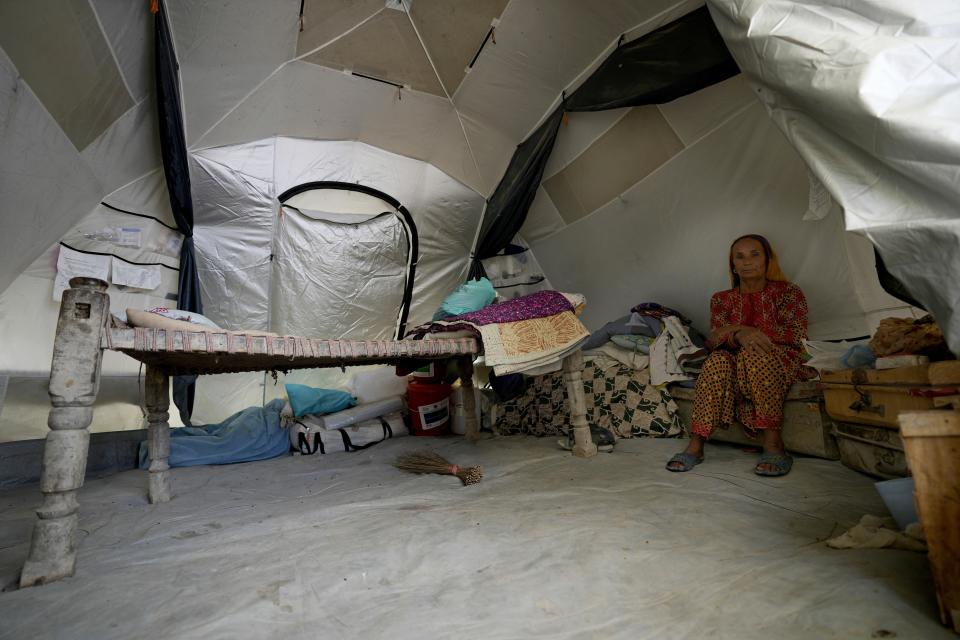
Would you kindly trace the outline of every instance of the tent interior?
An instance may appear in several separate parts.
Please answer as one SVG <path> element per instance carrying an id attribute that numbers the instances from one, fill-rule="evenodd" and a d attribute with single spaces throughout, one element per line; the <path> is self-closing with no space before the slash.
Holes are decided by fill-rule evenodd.
<path id="1" fill-rule="evenodd" d="M 426 321 L 467 277 L 516 152 L 615 51 L 699 10 L 708 13 L 741 71 L 664 102 L 563 113 L 552 150 L 511 243 L 521 252 L 484 258 L 481 264 L 503 300 L 546 289 L 584 294 L 583 323 L 591 332 L 647 300 L 679 310 L 706 333 L 711 293 L 728 288 L 728 243 L 746 233 L 762 233 L 776 249 L 785 273 L 807 294 L 810 340 L 829 341 L 870 337 L 883 318 L 934 315 L 954 353 L 960 350 L 957 199 L 960 158 L 960 10 L 944 0 L 768 0 L 271 0 L 162 0 L 177 59 L 193 218 L 188 235 L 172 210 L 158 124 L 154 21 L 149 0 L 0 1 L 0 313 L 0 445 L 45 438 L 53 342 L 65 280 L 78 263 L 104 272 L 113 313 L 178 305 L 182 248 L 192 246 L 203 314 L 223 329 L 360 340 L 390 340 Z M 680 444 L 673 440 L 626 439 L 610 457 L 573 459 L 550 439 L 490 437 L 473 446 L 456 437 L 436 441 L 443 452 L 482 463 L 488 476 L 479 487 L 459 489 L 446 478 L 399 476 L 389 460 L 419 444 L 406 437 L 363 452 L 178 470 L 173 502 L 149 506 L 139 491 L 140 470 L 88 481 L 81 493 L 81 538 L 77 576 L 35 589 L 13 590 L 29 541 L 35 485 L 0 492 L 1 638 L 25 636 L 135 637 L 157 628 L 172 636 L 414 637 L 474 632 L 489 637 L 893 637 L 942 638 L 925 556 L 900 549 L 834 551 L 821 544 L 869 513 L 886 514 L 869 478 L 830 461 L 802 458 L 787 478 L 757 479 L 743 451 L 718 445 L 710 469 L 667 475 L 662 465 Z M 346 390 L 354 368 L 201 376 L 190 421 L 204 425 L 283 396 L 285 382 Z M 143 429 L 143 373 L 137 360 L 106 350 L 91 432 Z M 924 309 L 889 294 L 878 277 L 875 252 Z"/>

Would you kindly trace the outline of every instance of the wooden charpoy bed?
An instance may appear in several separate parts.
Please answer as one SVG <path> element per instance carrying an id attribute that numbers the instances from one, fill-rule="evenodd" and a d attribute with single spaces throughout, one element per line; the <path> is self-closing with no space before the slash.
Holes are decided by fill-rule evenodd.
<path id="1" fill-rule="evenodd" d="M 468 439 L 477 440 L 479 435 L 472 384 L 473 362 L 481 350 L 475 338 L 375 341 L 326 340 L 288 336 L 249 335 L 242 332 L 182 331 L 142 328 L 111 328 L 106 282 L 90 278 L 74 278 L 63 294 L 55 338 L 49 390 L 52 407 L 49 415 L 40 486 L 43 497 L 37 512 L 29 553 L 20 578 L 20 587 L 38 585 L 74 574 L 79 513 L 78 493 L 84 478 L 94 404 L 98 390 L 103 349 L 119 350 L 146 365 L 146 402 L 149 448 L 149 501 L 154 504 L 171 500 L 169 469 L 169 377 L 175 375 L 270 371 L 440 360 L 458 360 L 464 394 Z M 589 457 L 596 454 L 585 415 L 584 392 L 581 377 L 583 361 L 579 350 L 563 360 L 575 438 L 574 456 Z"/>

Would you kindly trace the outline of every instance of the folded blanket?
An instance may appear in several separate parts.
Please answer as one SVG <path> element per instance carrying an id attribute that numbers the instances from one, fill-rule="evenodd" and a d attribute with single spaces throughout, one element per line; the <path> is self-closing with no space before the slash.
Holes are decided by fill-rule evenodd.
<path id="1" fill-rule="evenodd" d="M 493 367 L 496 375 L 505 375 L 544 366 L 566 356 L 577 348 L 589 337 L 589 333 L 573 312 L 583 304 L 583 296 L 552 291 L 543 291 L 523 296 L 474 312 L 421 325 L 410 332 L 412 336 L 423 337 L 429 334 L 467 330 L 480 340 L 486 365 Z"/>

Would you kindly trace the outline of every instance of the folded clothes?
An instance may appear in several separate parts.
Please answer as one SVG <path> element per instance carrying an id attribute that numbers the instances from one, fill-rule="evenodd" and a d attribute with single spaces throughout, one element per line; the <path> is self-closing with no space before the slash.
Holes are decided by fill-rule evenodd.
<path id="1" fill-rule="evenodd" d="M 614 335 L 609 339 L 615 344 L 620 347 L 645 354 L 649 354 L 650 348 L 655 341 L 655 338 L 642 335 Z"/>
<path id="2" fill-rule="evenodd" d="M 601 347 L 615 335 L 643 335 L 656 338 L 660 331 L 660 325 L 659 320 L 652 318 L 644 318 L 635 314 L 637 319 L 636 323 L 632 322 L 634 316 L 628 315 L 607 323 L 592 333 L 590 337 L 583 345 L 583 349 L 592 349 Z M 650 320 L 655 326 L 649 325 L 645 320 Z"/>

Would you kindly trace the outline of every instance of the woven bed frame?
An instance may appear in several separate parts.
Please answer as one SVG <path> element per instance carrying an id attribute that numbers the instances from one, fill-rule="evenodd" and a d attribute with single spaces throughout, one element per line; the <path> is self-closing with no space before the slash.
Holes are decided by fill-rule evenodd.
<path id="1" fill-rule="evenodd" d="M 49 390 L 51 401 L 40 486 L 43 497 L 35 522 L 29 553 L 19 580 L 22 588 L 72 576 L 75 569 L 79 510 L 78 493 L 84 478 L 93 408 L 98 390 L 103 350 L 108 349 L 122 352 L 146 365 L 146 402 L 149 450 L 149 503 L 161 503 L 171 500 L 169 463 L 170 440 L 169 419 L 169 377 L 175 375 L 206 374 L 315 368 L 441 360 L 457 360 L 463 386 L 468 440 L 479 439 L 472 380 L 473 360 L 481 352 L 475 338 L 380 341 L 325 340 L 288 336 L 249 335 L 241 332 L 181 331 L 141 328 L 109 328 L 109 300 L 106 282 L 89 278 L 74 278 L 63 294 L 55 338 Z M 582 378 L 583 355 L 578 350 L 563 361 L 575 438 L 574 456 L 587 457 L 597 454 L 586 420 Z"/>

